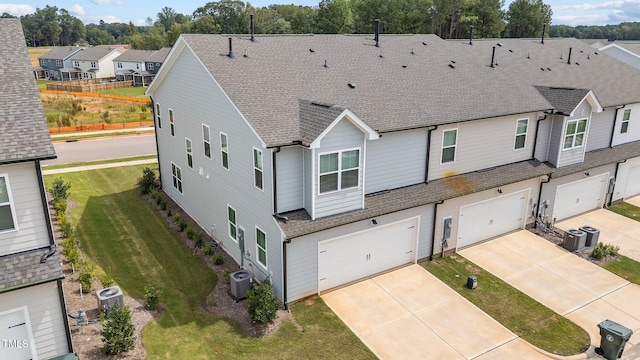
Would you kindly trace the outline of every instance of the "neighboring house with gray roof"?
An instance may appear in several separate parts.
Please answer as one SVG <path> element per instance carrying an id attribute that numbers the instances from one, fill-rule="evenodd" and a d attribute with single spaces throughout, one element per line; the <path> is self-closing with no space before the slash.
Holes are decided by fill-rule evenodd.
<path id="1" fill-rule="evenodd" d="M 640 41 L 616 41 L 608 44 L 599 48 L 599 52 L 600 51 L 614 57 L 619 60 L 625 63 L 638 69 L 640 69 Z"/>
<path id="2" fill-rule="evenodd" d="M 54 80 L 70 80 L 69 78 L 63 79 L 61 69 L 67 68 L 68 69 L 72 67 L 71 57 L 84 50 L 83 48 L 77 47 L 54 47 L 39 58 L 39 68 L 35 69 L 36 79 L 43 78 Z M 65 75 L 70 76 L 68 70 Z"/>
<path id="3" fill-rule="evenodd" d="M 41 161 L 57 157 L 47 127 L 42 105 L 34 79 L 30 74 L 31 66 L 28 56 L 20 19 L 0 19 L 0 57 L 4 62 L 0 69 L 3 81 L 0 87 L 0 323 L 3 345 L 0 349 L 0 359 L 45 359 L 73 352 L 62 286 L 63 275 L 60 254 L 56 250 L 41 169 Z"/>
<path id="4" fill-rule="evenodd" d="M 639 193 L 636 179 L 640 174 L 640 72 L 575 39 L 505 39 L 445 41 L 434 35 L 381 35 L 378 45 L 372 35 L 304 35 L 255 37 L 184 34 L 177 41 L 147 92 L 153 99 L 161 183 L 164 191 L 194 218 L 242 266 L 260 280 L 271 278 L 276 295 L 286 303 L 398 266 L 450 252 L 514 230 L 569 217 Z"/>
<path id="5" fill-rule="evenodd" d="M 79 73 L 82 79 L 90 79 L 111 78 L 115 78 L 115 73 L 112 60 L 122 54 L 122 50 L 115 48 L 105 48 L 91 47 L 71 57 L 72 65 L 76 73 Z"/>
<path id="6" fill-rule="evenodd" d="M 163 48 L 159 50 L 128 50 L 113 60 L 114 69 L 116 76 L 116 80 L 121 81 L 133 81 L 135 86 L 146 86 L 150 84 L 171 48 Z"/>

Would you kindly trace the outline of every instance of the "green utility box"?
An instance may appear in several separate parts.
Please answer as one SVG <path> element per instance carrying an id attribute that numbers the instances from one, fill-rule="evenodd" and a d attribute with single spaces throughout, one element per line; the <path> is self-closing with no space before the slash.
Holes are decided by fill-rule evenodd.
<path id="1" fill-rule="evenodd" d="M 599 324 L 601 338 L 600 349 L 603 357 L 609 360 L 616 360 L 621 358 L 626 343 L 634 332 L 632 330 L 622 325 L 610 320 L 605 320 Z"/>

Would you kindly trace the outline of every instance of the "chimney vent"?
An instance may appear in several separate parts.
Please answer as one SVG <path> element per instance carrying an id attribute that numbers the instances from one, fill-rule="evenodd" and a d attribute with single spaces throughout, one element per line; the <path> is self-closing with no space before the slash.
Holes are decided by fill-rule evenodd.
<path id="1" fill-rule="evenodd" d="M 326 59 L 324 62 L 324 67 L 327 68 L 328 68 L 328 64 Z"/>
<path id="2" fill-rule="evenodd" d="M 569 53 L 567 61 L 567 64 L 571 64 L 571 57 L 572 49 L 570 46 L 569 51 Z"/>
<path id="3" fill-rule="evenodd" d="M 546 29 L 546 24 L 547 23 L 543 24 L 543 29 L 542 33 L 541 44 L 544 44 L 545 33 Z"/>
<path id="4" fill-rule="evenodd" d="M 254 36 L 255 32 L 254 15 L 255 14 L 250 14 L 250 23 L 251 41 L 254 42 L 255 42 L 255 38 Z"/>
<path id="5" fill-rule="evenodd" d="M 472 24 L 470 27 L 470 36 L 469 45 L 473 45 L 473 31 L 474 27 Z"/>
<path id="6" fill-rule="evenodd" d="M 496 47 L 494 46 L 493 45 L 492 52 L 491 65 L 489 65 L 493 68 L 494 67 L 495 53 Z"/>
<path id="7" fill-rule="evenodd" d="M 379 19 L 375 19 L 374 22 L 374 39 L 376 43 L 375 45 L 376 47 L 380 47 L 379 40 L 379 29 L 380 21 Z"/>
<path id="8" fill-rule="evenodd" d="M 234 53 L 233 55 L 233 50 L 232 37 L 230 37 L 228 38 L 229 50 L 228 57 L 231 58 L 235 58 Z"/>

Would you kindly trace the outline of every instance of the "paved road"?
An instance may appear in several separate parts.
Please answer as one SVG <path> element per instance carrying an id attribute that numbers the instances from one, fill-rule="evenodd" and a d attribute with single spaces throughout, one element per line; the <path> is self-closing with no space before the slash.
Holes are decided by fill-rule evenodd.
<path id="1" fill-rule="evenodd" d="M 101 138 L 82 140 L 75 142 L 53 142 L 58 158 L 54 160 L 43 161 L 43 165 L 48 165 L 65 164 L 90 161 L 129 157 L 152 154 L 156 154 L 155 140 L 155 136 L 152 134 L 148 135 L 126 136 L 121 136 L 110 138 Z"/>

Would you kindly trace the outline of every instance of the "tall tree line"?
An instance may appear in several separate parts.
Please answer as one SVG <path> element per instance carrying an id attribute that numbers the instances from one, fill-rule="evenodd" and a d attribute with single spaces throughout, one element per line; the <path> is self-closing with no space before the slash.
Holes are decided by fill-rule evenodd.
<path id="1" fill-rule="evenodd" d="M 474 26 L 474 37 L 540 37 L 544 23 L 550 25 L 552 17 L 551 7 L 540 0 L 514 0 L 505 11 L 504 0 L 320 0 L 317 6 L 273 5 L 258 8 L 239 0 L 220 0 L 206 3 L 194 10 L 192 14 L 181 14 L 169 7 L 163 7 L 154 18 L 148 17 L 144 26 L 120 23 L 83 24 L 80 20 L 69 14 L 67 10 L 51 6 L 47 6 L 21 18 L 28 44 L 32 46 L 53 45 L 69 45 L 85 42 L 91 45 L 127 43 L 138 49 L 156 49 L 166 46 L 172 46 L 181 33 L 239 34 L 249 32 L 249 15 L 254 14 L 256 34 L 291 34 L 314 33 L 323 34 L 344 33 L 373 33 L 373 19 L 381 19 L 381 33 L 433 33 L 443 38 L 464 38 L 469 36 L 470 27 Z M 550 36 L 587 38 L 640 39 L 640 23 L 624 23 L 619 25 L 577 27 L 563 26 L 547 26 Z M 6 13 L 1 17 L 12 17 Z"/>

